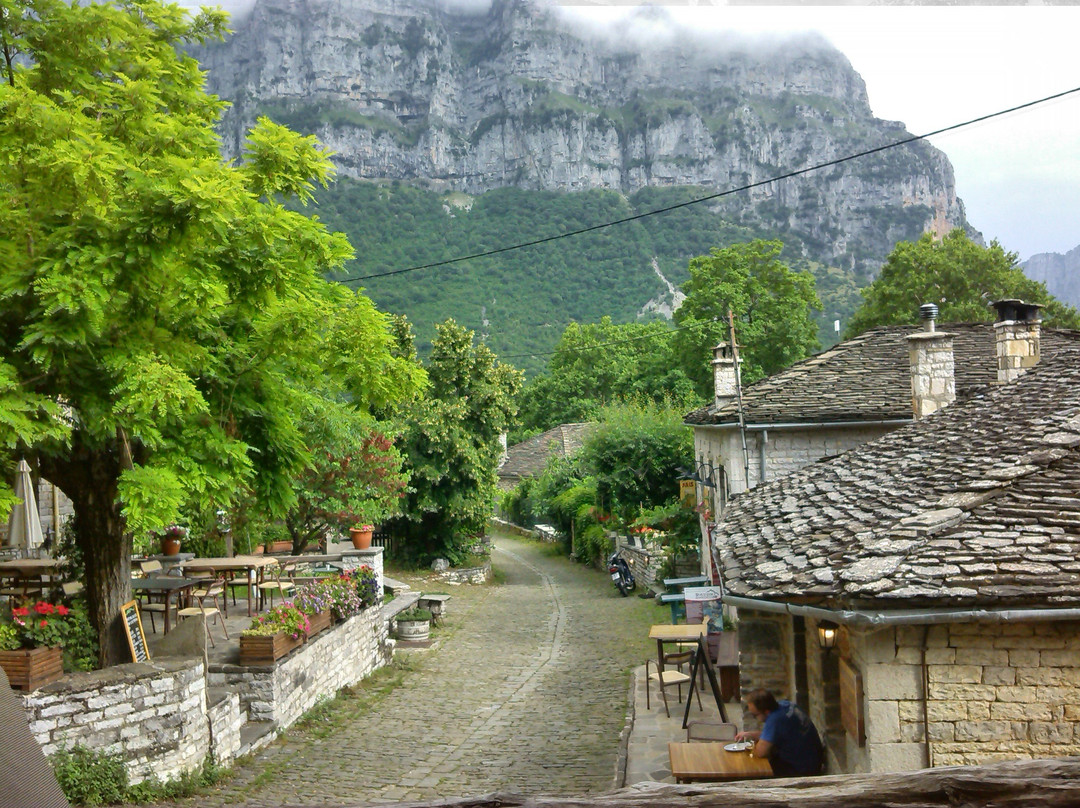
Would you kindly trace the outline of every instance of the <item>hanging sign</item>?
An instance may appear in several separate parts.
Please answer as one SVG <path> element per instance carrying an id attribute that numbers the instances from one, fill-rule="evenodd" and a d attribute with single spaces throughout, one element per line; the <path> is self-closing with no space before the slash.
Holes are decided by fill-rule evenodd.
<path id="1" fill-rule="evenodd" d="M 696 504 L 696 499 L 695 492 L 696 484 L 694 480 L 679 480 L 679 497 L 682 502 L 691 505 Z"/>

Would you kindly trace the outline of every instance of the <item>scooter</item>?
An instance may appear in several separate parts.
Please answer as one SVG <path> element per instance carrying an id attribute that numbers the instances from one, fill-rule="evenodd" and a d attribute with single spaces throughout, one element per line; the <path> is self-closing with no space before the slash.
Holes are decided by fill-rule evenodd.
<path id="1" fill-rule="evenodd" d="M 636 582 L 627 561 L 616 552 L 609 557 L 608 562 L 609 572 L 614 583 L 621 595 L 625 597 L 636 588 Z"/>

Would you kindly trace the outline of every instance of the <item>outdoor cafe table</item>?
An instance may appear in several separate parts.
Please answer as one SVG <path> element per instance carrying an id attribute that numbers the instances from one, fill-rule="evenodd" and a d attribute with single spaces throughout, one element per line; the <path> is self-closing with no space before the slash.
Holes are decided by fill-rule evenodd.
<path id="1" fill-rule="evenodd" d="M 36 582 L 40 585 L 42 575 L 54 575 L 64 562 L 64 558 L 49 558 L 27 559 L 17 559 L 0 562 L 0 577 L 12 578 L 22 582 L 24 594 L 28 593 L 32 582 Z"/>
<path id="2" fill-rule="evenodd" d="M 773 776 L 771 765 L 766 758 L 752 757 L 746 752 L 727 752 L 722 743 L 694 743 L 670 742 L 668 746 L 671 772 L 677 783 L 696 781 L 726 781 L 768 778 Z"/>
<path id="3" fill-rule="evenodd" d="M 278 560 L 271 556 L 240 555 L 229 558 L 224 557 L 214 558 L 197 558 L 183 562 L 179 566 L 186 572 L 203 572 L 224 573 L 231 578 L 239 571 L 244 571 L 247 577 L 248 587 L 248 617 L 253 616 L 252 606 L 255 599 L 255 586 L 262 581 L 265 568 L 277 564 Z"/>
<path id="4" fill-rule="evenodd" d="M 170 613 L 173 596 L 176 595 L 178 603 L 189 600 L 191 591 L 198 581 L 194 579 L 190 579 L 172 576 L 155 576 L 149 577 L 133 578 L 131 582 L 132 590 L 136 592 L 144 592 L 162 595 L 164 599 L 164 633 L 168 633 L 170 629 Z"/>
<path id="5" fill-rule="evenodd" d="M 657 624 L 650 627 L 649 637 L 657 641 L 657 653 L 658 671 L 664 672 L 664 643 L 696 643 L 700 637 L 704 635 L 706 628 L 703 622 L 685 625 Z"/>

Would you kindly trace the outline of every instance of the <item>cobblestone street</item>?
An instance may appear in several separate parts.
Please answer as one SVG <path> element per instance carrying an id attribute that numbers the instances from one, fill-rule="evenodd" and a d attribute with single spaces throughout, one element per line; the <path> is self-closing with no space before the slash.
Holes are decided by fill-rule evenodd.
<path id="1" fill-rule="evenodd" d="M 214 793 L 197 798 L 198 805 L 266 806 L 300 804 L 325 806 L 423 800 L 506 791 L 528 794 L 574 795 L 606 791 L 614 786 L 621 733 L 627 721 L 630 671 L 649 655 L 648 626 L 666 614 L 647 600 L 620 597 L 602 572 L 571 563 L 541 544 L 497 535 L 493 563 L 502 582 L 490 586 L 456 587 L 426 583 L 421 588 L 451 592 L 450 610 L 431 650 L 398 650 L 407 660 L 402 682 L 369 709 L 323 738 L 295 729 L 243 767 Z"/>

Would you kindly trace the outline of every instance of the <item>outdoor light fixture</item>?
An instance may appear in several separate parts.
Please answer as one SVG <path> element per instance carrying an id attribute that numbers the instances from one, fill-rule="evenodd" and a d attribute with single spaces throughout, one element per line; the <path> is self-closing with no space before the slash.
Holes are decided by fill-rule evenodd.
<path id="1" fill-rule="evenodd" d="M 818 623 L 818 637 L 820 647 L 828 653 L 835 645 L 837 635 L 838 625 L 832 621 L 824 620 Z"/>
<path id="2" fill-rule="evenodd" d="M 682 467 L 678 468 L 679 474 L 678 479 L 683 480 L 692 480 L 706 488 L 717 488 L 711 477 L 723 467 L 720 466 L 714 467 L 711 463 L 704 462 L 698 465 L 696 471 L 690 471 Z"/>

